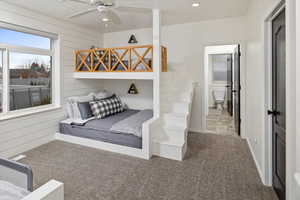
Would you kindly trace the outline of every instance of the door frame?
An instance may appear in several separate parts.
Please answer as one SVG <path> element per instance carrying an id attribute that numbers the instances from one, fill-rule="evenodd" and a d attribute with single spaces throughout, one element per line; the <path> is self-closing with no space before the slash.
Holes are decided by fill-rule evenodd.
<path id="1" fill-rule="evenodd" d="M 206 45 L 204 48 L 204 64 L 203 73 L 201 73 L 202 86 L 201 89 L 205 95 L 202 95 L 201 100 L 201 104 L 203 109 L 201 110 L 202 130 L 201 132 L 208 133 L 211 131 L 207 130 L 206 121 L 206 117 L 208 113 L 209 99 L 209 87 L 208 83 L 209 79 L 208 80 L 209 72 L 209 56 L 211 55 L 222 54 L 232 54 L 234 60 L 234 51 L 240 44 L 240 51 L 242 51 L 242 47 L 244 46 L 242 42 L 232 42 L 230 45 L 230 41 L 227 45 L 217 44 Z M 242 59 L 243 59 L 243 55 L 240 59 L 240 84 L 241 84 L 243 89 L 244 84 L 244 74 L 243 76 L 244 71 L 242 67 L 244 63 Z M 241 93 L 240 104 L 240 115 L 241 119 L 245 119 L 244 114 L 243 104 L 244 100 L 243 98 L 244 96 L 244 90 L 242 89 Z M 243 139 L 244 137 L 244 130 L 243 126 L 244 126 L 243 120 L 242 120 L 241 125 L 240 124 L 241 128 L 240 135 Z"/>
<path id="2" fill-rule="evenodd" d="M 234 115 L 233 110 L 234 112 L 234 104 L 232 91 L 233 89 L 233 84 L 234 78 L 233 74 L 234 60 L 233 62 L 234 57 L 232 53 L 230 56 L 230 70 L 229 70 L 231 74 L 230 77 L 230 81 L 229 81 L 231 85 L 229 86 L 226 86 L 226 88 L 228 88 L 230 87 L 231 89 L 230 93 L 229 94 L 228 89 L 227 89 L 226 93 L 227 97 L 226 101 L 227 99 L 226 105 L 227 103 L 227 110 L 232 118 Z M 232 105 L 228 105 L 228 98 L 229 100 L 228 93 L 231 97 L 229 98 L 231 98 L 231 102 L 229 103 Z M 231 110 L 228 110 L 229 106 L 231 106 Z M 228 76 L 228 74 L 226 75 Z M 228 81 L 228 77 L 227 78 Z M 227 61 L 228 63 L 228 60 Z M 228 67 L 228 64 L 227 65 Z"/>
<path id="3" fill-rule="evenodd" d="M 265 102 L 264 110 L 265 132 L 265 152 L 263 156 L 265 157 L 264 174 L 263 183 L 268 186 L 272 186 L 272 181 L 273 183 L 272 176 L 273 167 L 272 160 L 273 162 L 272 155 L 272 116 L 267 114 L 267 110 L 272 110 L 272 79 L 273 69 L 272 71 L 273 64 L 272 55 L 273 57 L 272 46 L 273 48 L 272 39 L 272 22 L 274 18 L 276 18 L 281 11 L 286 8 L 285 1 L 279 1 L 267 17 L 265 21 L 264 39 L 265 45 Z"/>

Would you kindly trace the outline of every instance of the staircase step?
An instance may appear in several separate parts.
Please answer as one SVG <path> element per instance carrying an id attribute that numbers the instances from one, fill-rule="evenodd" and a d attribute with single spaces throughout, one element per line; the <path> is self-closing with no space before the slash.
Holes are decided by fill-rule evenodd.
<path id="1" fill-rule="evenodd" d="M 164 122 L 167 122 L 169 124 L 175 122 L 173 123 L 183 124 L 187 124 L 188 114 L 179 113 L 175 113 L 169 112 L 171 113 L 165 113 L 163 114 Z"/>
<path id="2" fill-rule="evenodd" d="M 190 94 L 191 88 L 185 87 L 178 87 L 171 84 L 169 85 L 171 86 L 165 86 L 167 87 L 161 86 L 160 91 L 163 93 L 177 93 L 177 94 L 189 92 Z"/>
<path id="3" fill-rule="evenodd" d="M 192 95 L 191 93 L 177 94 L 165 94 L 167 93 L 163 94 L 162 92 L 161 96 L 162 102 L 167 101 L 175 102 L 179 101 L 190 102 L 192 101 L 191 97 L 192 99 Z"/>
<path id="4" fill-rule="evenodd" d="M 163 130 L 166 134 L 168 136 L 175 139 L 176 137 L 176 139 L 181 141 L 185 141 L 187 130 L 187 128 L 179 127 L 169 126 L 165 126 L 162 128 Z"/>
<path id="5" fill-rule="evenodd" d="M 160 104 L 162 113 L 160 119 L 159 123 L 152 129 L 153 135 L 153 140 L 154 150 L 153 154 L 172 159 L 178 160 L 182 160 L 186 151 L 187 147 L 187 139 L 189 124 L 190 114 L 193 98 L 194 92 L 193 85 L 188 83 L 186 80 L 181 80 L 176 73 L 169 74 L 162 76 L 161 88 L 160 92 L 161 98 Z"/>
<path id="6" fill-rule="evenodd" d="M 172 138 L 169 138 L 162 140 L 163 139 L 159 140 L 155 140 L 152 142 L 156 143 L 169 145 L 174 146 L 182 147 L 185 143 L 184 141 Z"/>
<path id="7" fill-rule="evenodd" d="M 168 103 L 162 103 L 162 111 L 164 112 L 168 112 L 183 113 L 187 114 L 188 113 L 190 109 L 191 103 L 182 101 L 178 101 L 180 102 Z"/>
<path id="8" fill-rule="evenodd" d="M 182 141 L 178 141 L 173 139 L 169 139 L 165 140 L 160 140 L 158 141 L 154 140 L 153 142 L 154 148 L 153 154 L 158 156 L 163 157 L 170 159 L 181 161 L 184 159 L 184 156 L 186 152 L 187 146 L 187 144 L 186 143 Z"/>

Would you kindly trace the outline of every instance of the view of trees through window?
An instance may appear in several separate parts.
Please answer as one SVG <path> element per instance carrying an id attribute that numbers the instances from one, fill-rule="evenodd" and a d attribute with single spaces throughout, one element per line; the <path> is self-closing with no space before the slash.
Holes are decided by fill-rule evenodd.
<path id="1" fill-rule="evenodd" d="M 51 56 L 47 56 L 27 54 L 19 53 L 15 52 L 11 52 L 9 57 L 10 63 L 9 67 L 10 81 L 9 87 L 10 91 L 10 110 L 14 110 L 31 107 L 43 105 L 51 104 Z"/>

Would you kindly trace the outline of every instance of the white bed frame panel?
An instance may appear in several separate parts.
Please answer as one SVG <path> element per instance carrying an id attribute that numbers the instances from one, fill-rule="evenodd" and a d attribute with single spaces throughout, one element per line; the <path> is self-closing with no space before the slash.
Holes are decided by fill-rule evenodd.
<path id="1" fill-rule="evenodd" d="M 64 187 L 63 183 L 53 180 L 52 180 L 47 183 L 31 193 L 27 196 L 22 199 L 23 200 L 64 200 Z"/>

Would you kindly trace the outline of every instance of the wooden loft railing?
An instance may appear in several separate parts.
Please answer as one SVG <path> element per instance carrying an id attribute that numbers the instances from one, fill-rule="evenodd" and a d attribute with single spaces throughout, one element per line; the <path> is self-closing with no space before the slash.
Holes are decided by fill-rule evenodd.
<path id="1" fill-rule="evenodd" d="M 153 70 L 152 62 L 153 58 L 153 45 L 144 45 L 142 46 L 134 46 L 111 48 L 98 48 L 86 50 L 81 50 L 75 51 L 75 72 L 152 72 Z M 167 48 L 162 46 L 161 49 L 162 55 L 162 71 L 165 72 L 167 71 Z"/>

